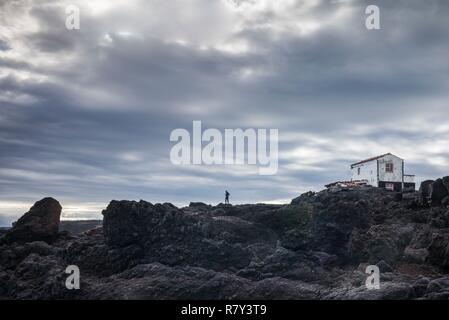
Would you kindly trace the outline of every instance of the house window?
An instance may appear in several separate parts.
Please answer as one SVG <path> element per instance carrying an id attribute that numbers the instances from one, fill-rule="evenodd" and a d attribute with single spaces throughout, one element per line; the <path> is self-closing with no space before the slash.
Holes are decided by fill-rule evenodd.
<path id="1" fill-rule="evenodd" d="M 394 191 L 394 184 L 392 183 L 386 183 L 385 188 L 388 190 Z"/>
<path id="2" fill-rule="evenodd" d="M 388 172 L 392 173 L 393 171 L 393 163 L 386 163 L 386 172 Z"/>
<path id="3" fill-rule="evenodd" d="M 362 174 L 361 173 L 361 168 L 359 166 L 358 171 L 358 175 Z"/>

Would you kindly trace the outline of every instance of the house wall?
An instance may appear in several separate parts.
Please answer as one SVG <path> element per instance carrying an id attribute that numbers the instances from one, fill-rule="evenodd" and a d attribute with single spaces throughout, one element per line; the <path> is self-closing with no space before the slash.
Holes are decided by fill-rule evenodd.
<path id="1" fill-rule="evenodd" d="M 377 187 L 378 186 L 377 179 L 377 162 L 375 159 L 374 161 L 368 162 L 358 165 L 353 168 L 352 169 L 352 180 L 367 180 L 369 185 Z M 360 168 L 360 175 L 358 175 L 358 168 Z"/>
<path id="2" fill-rule="evenodd" d="M 392 183 L 393 187 L 392 191 L 400 192 L 402 189 L 402 182 L 388 182 L 380 181 L 379 183 L 379 187 L 382 188 L 387 188 L 388 190 L 387 185 Z"/>
<path id="3" fill-rule="evenodd" d="M 388 182 L 395 182 L 402 183 L 403 181 L 403 160 L 393 155 L 388 155 L 384 157 L 377 160 L 378 161 L 379 171 L 379 181 Z M 393 172 L 386 172 L 386 164 L 390 162 L 393 163 Z"/>
<path id="4" fill-rule="evenodd" d="M 404 188 L 406 189 L 410 189 L 415 190 L 416 188 L 416 184 L 414 183 L 404 183 Z"/>

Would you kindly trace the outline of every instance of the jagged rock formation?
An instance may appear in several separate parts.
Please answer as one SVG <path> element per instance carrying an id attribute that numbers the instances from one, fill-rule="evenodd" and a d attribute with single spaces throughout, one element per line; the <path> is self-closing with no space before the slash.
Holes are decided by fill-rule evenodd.
<path id="1" fill-rule="evenodd" d="M 61 231 L 56 237 L 48 219 L 38 220 L 43 226 L 31 230 L 52 230 L 52 232 L 35 232 L 32 238 L 7 236 L 18 232 L 18 224 L 1 240 L 0 251 L 0 298 L 63 299 L 350 299 L 449 299 L 449 209 L 439 201 L 434 201 L 437 188 L 431 182 L 422 186 L 421 192 L 402 197 L 382 189 L 366 187 L 352 190 L 309 192 L 293 200 L 291 205 L 223 205 L 212 206 L 201 203 L 191 203 L 188 207 L 178 208 L 169 203 L 153 204 L 143 201 L 112 201 L 103 212 L 103 226 L 77 235 Z M 71 264 L 79 266 L 81 273 L 81 290 L 67 290 L 65 286 L 65 268 Z M 381 290 L 367 290 L 365 269 L 368 264 L 377 264 L 381 271 Z M 36 203 L 38 209 L 29 212 L 57 211 L 57 206 L 51 200 Z M 32 220 L 28 212 L 21 221 Z M 447 181 L 441 178 L 443 188 Z"/>
<path id="2" fill-rule="evenodd" d="M 25 242 L 44 240 L 50 241 L 58 234 L 59 228 L 61 210 L 62 208 L 58 201 L 52 198 L 44 198 L 34 204 L 32 208 L 26 213 L 16 222 L 14 223 L 13 228 L 7 231 L 5 236 L 1 238 L 0 243 Z"/>
<path id="3" fill-rule="evenodd" d="M 427 180 L 421 183 L 421 186 L 419 191 L 422 199 L 424 203 L 435 205 L 439 205 L 441 204 L 445 205 L 449 205 L 449 175 L 441 179 L 437 179 L 436 181 L 431 180 Z"/>

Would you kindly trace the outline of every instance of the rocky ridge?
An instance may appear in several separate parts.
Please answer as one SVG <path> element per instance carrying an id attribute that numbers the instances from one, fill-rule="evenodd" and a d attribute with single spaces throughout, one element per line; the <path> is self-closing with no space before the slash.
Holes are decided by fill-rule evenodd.
<path id="1" fill-rule="evenodd" d="M 0 240 L 0 299 L 449 299 L 449 210 L 447 200 L 449 193 L 449 178 L 423 182 L 419 192 L 407 194 L 395 193 L 377 188 L 365 187 L 349 190 L 324 190 L 318 193 L 308 192 L 293 200 L 290 205 L 208 205 L 201 203 L 191 203 L 188 207 L 178 208 L 169 203 L 155 204 L 144 201 L 112 201 L 103 212 L 103 226 L 78 234 L 57 230 L 61 207 L 55 199 L 46 198 L 36 203 Z M 365 268 L 373 263 L 380 267 L 381 275 L 381 289 L 367 290 Z M 67 265 L 77 265 L 81 272 L 81 290 L 68 290 L 65 286 Z"/>

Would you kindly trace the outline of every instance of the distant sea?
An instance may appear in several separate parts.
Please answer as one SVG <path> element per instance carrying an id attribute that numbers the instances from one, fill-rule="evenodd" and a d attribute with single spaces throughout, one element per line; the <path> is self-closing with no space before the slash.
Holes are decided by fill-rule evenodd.
<path id="1" fill-rule="evenodd" d="M 78 234 L 86 231 L 92 229 L 102 226 L 102 220 L 76 220 L 72 221 L 61 221 L 60 224 L 60 231 L 68 231 L 72 233 L 73 234 Z M 0 235 L 1 235 L 11 228 L 10 226 L 0 226 Z"/>

